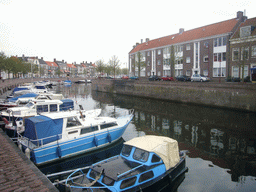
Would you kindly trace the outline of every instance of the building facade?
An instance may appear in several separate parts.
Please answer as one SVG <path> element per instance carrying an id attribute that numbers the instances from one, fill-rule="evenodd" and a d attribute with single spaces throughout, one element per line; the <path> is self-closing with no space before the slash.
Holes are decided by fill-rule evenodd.
<path id="1" fill-rule="evenodd" d="M 185 75 L 190 76 L 193 74 L 202 74 L 211 78 L 212 79 L 218 79 L 230 76 L 230 41 L 229 41 L 233 34 L 237 31 L 239 27 L 246 19 L 242 12 L 237 12 L 237 17 L 229 20 L 201 27 L 187 31 L 181 28 L 178 33 L 168 36 L 152 40 L 147 38 L 145 42 L 137 43 L 129 53 L 129 71 L 130 75 L 136 75 L 142 77 L 148 77 L 151 75 L 165 76 L 167 75 L 172 76 Z"/>
<path id="2" fill-rule="evenodd" d="M 256 18 L 251 18 L 253 19 L 249 19 L 242 23 L 234 35 L 231 37 L 230 42 L 230 58 L 231 56 L 230 75 L 231 77 L 243 79 L 241 78 L 251 78 L 250 75 L 250 69 L 256 67 Z"/>

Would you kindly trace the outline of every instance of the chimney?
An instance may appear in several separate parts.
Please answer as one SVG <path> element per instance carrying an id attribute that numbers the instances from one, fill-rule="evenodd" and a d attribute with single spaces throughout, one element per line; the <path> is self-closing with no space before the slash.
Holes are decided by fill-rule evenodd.
<path id="1" fill-rule="evenodd" d="M 133 49 L 137 46 L 133 45 Z"/>
<path id="2" fill-rule="evenodd" d="M 141 39 L 141 45 L 143 43 L 143 39 Z"/>
<path id="3" fill-rule="evenodd" d="M 140 45 L 138 44 L 140 43 L 136 42 L 136 46 Z"/>
<path id="4" fill-rule="evenodd" d="M 237 14 L 237 19 L 241 19 L 243 16 L 243 12 L 242 11 L 238 11 Z"/>
<path id="5" fill-rule="evenodd" d="M 179 34 L 182 34 L 184 32 L 184 28 L 180 28 L 179 30 Z"/>
<path id="6" fill-rule="evenodd" d="M 54 58 L 54 62 L 56 62 L 56 58 Z"/>
<path id="7" fill-rule="evenodd" d="M 63 59 L 62 61 L 64 63 L 65 63 Z"/>
<path id="8" fill-rule="evenodd" d="M 150 41 L 149 40 L 149 38 L 146 38 L 146 42 Z"/>
<path id="9" fill-rule="evenodd" d="M 43 57 L 41 57 L 41 60 L 43 60 Z"/>

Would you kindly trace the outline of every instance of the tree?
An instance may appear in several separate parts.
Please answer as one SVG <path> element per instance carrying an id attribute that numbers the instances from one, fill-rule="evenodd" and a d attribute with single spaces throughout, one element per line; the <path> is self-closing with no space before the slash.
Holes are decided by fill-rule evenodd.
<path id="1" fill-rule="evenodd" d="M 144 56 L 145 55 L 143 55 L 145 52 L 142 54 L 141 52 L 137 52 L 136 58 L 135 61 L 135 71 L 137 66 L 138 70 L 138 74 L 139 78 L 140 76 L 141 69 L 146 67 L 146 65 L 145 61 L 142 61 Z"/>
<path id="2" fill-rule="evenodd" d="M 117 69 L 120 65 L 120 60 L 118 60 L 118 57 L 114 55 L 115 56 L 111 56 L 113 57 L 109 60 L 109 64 L 113 72 L 114 76 L 115 79 L 116 69 L 117 71 Z"/>
<path id="3" fill-rule="evenodd" d="M 173 44 L 170 48 L 170 63 L 171 77 L 175 77 L 175 56 L 174 52 L 174 48 Z"/>
<path id="4" fill-rule="evenodd" d="M 127 75 L 128 75 L 128 68 L 122 68 L 122 72 L 120 73 Z"/>
<path id="5" fill-rule="evenodd" d="M 99 74 L 100 72 L 100 77 L 104 71 L 106 67 L 105 63 L 104 65 L 104 60 L 100 59 L 101 60 L 96 61 L 96 70 Z"/>
<path id="6" fill-rule="evenodd" d="M 5 71 L 6 69 L 6 63 L 5 65 L 6 55 L 5 56 L 4 52 L 0 52 L 0 80 L 2 78 L 1 75 L 2 71 Z"/>

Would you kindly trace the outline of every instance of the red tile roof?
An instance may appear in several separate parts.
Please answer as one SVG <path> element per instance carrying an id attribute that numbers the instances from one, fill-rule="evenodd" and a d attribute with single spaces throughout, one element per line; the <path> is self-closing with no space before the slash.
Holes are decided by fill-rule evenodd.
<path id="1" fill-rule="evenodd" d="M 53 67 L 58 67 L 58 66 L 55 62 L 45 61 L 48 66 Z"/>
<path id="2" fill-rule="evenodd" d="M 72 64 L 67 64 L 67 67 L 70 68 L 75 68 L 77 67 Z"/>
<path id="3" fill-rule="evenodd" d="M 184 32 L 180 34 L 179 33 L 164 37 L 163 37 L 156 39 L 137 45 L 135 48 L 130 51 L 130 53 L 134 53 L 139 51 L 160 47 L 175 44 L 200 39 L 217 35 L 225 34 L 231 32 L 238 22 L 240 20 L 234 19 L 230 19 L 232 20 L 229 20 L 213 24 L 190 30 Z"/>
<path id="4" fill-rule="evenodd" d="M 254 29 L 251 33 L 252 36 L 255 36 L 256 34 L 256 17 L 254 18 L 248 19 L 240 25 L 238 29 L 232 37 L 231 39 L 238 38 L 240 38 L 240 29 L 241 27 L 250 26 L 254 26 Z"/>

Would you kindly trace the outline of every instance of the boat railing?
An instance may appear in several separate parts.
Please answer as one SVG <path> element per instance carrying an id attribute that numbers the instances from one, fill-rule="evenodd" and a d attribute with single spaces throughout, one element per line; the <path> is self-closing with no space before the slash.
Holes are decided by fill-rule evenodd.
<path id="1" fill-rule="evenodd" d="M 57 141 L 61 139 L 62 138 L 62 134 L 59 134 L 43 138 L 39 139 L 34 139 L 36 140 L 30 139 L 28 138 L 23 136 L 20 134 L 18 134 L 18 140 L 20 141 L 24 141 L 22 142 L 27 143 L 27 147 L 30 149 L 32 149 L 41 146 L 39 147 L 43 147 L 45 144 L 49 143 L 51 143 L 46 141 L 49 140 L 51 140 L 52 143 L 53 141 Z"/>

